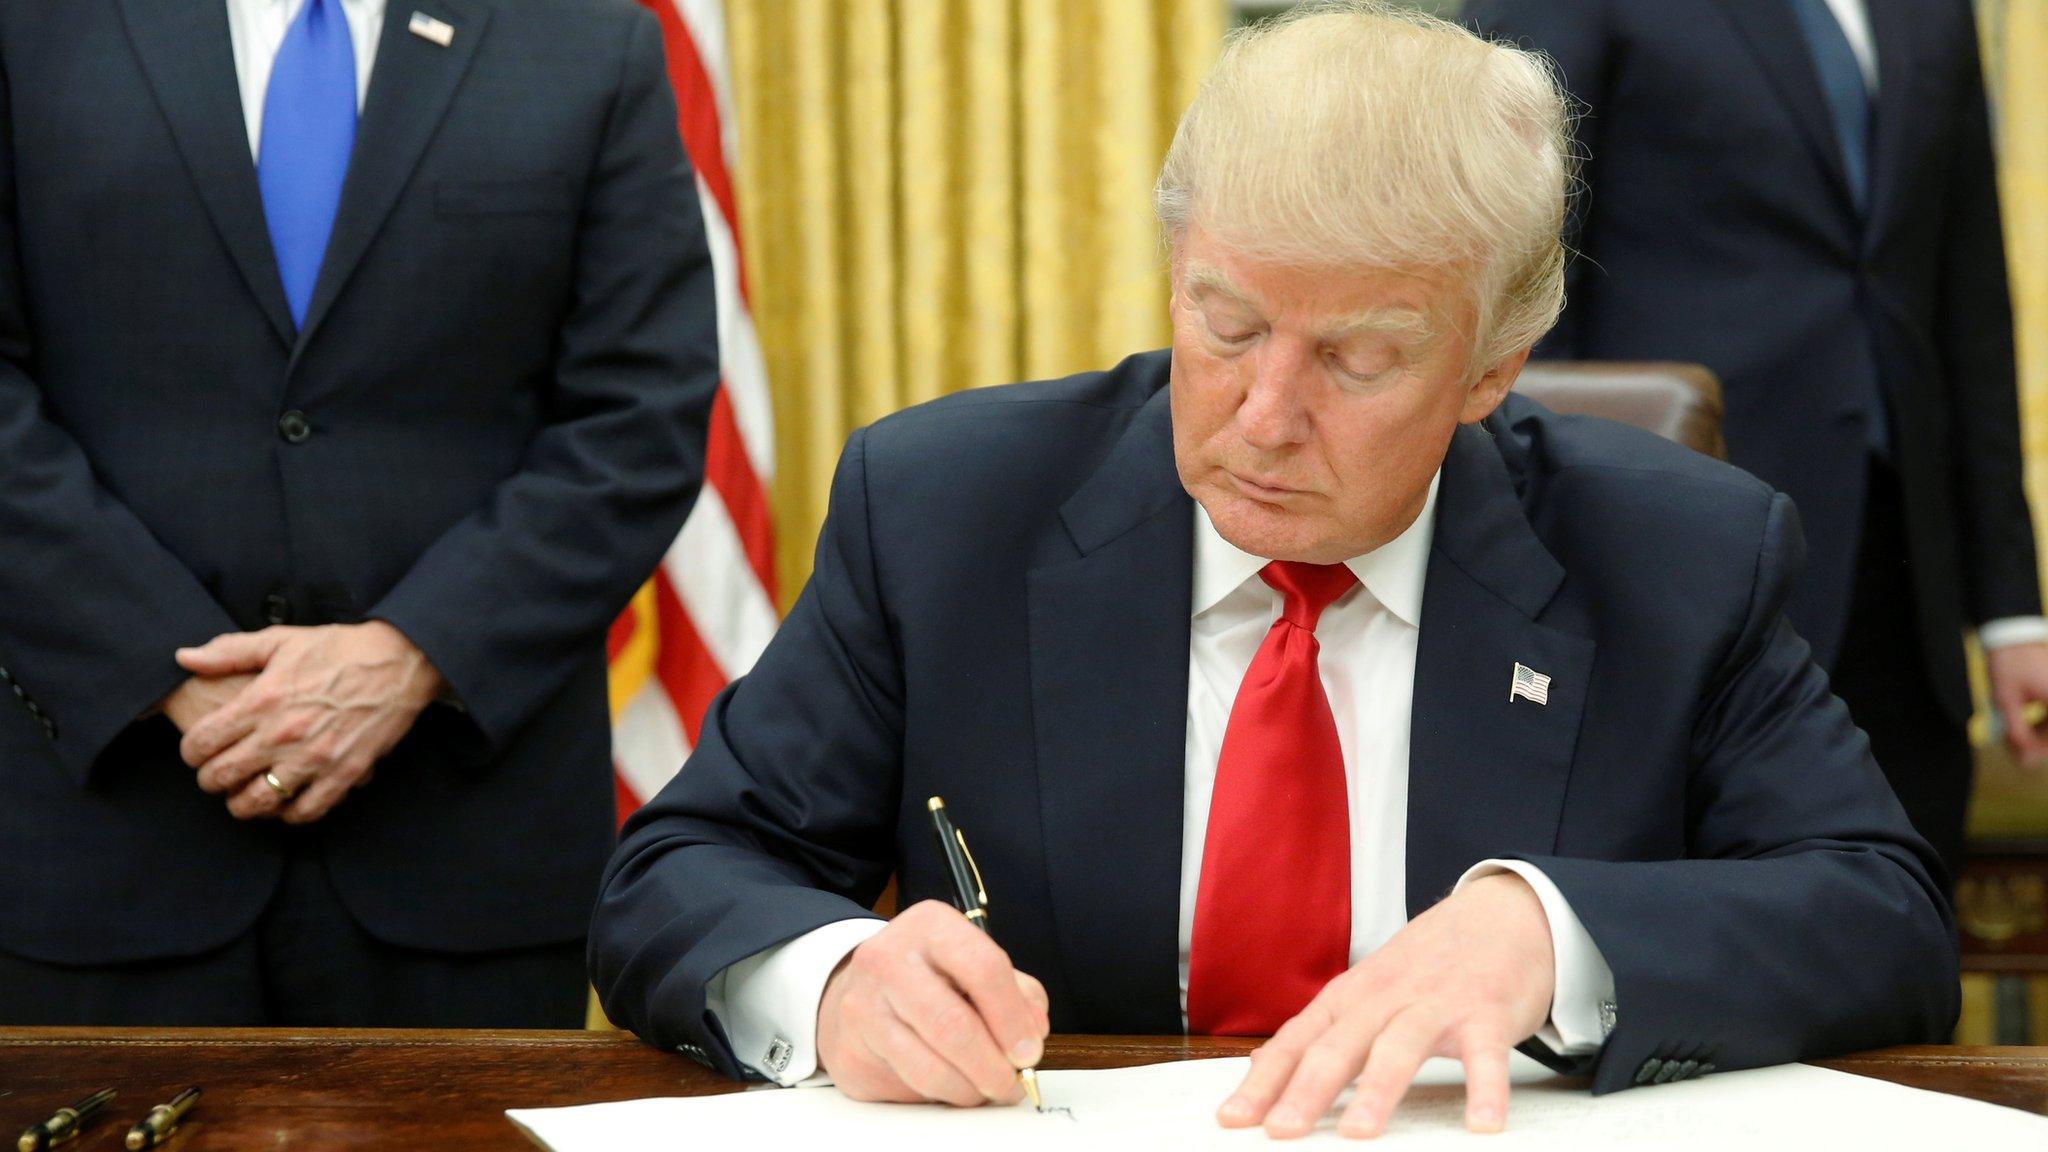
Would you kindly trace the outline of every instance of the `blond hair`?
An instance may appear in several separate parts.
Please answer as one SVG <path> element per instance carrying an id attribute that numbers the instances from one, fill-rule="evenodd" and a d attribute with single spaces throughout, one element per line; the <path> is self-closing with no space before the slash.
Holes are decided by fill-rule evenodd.
<path id="1" fill-rule="evenodd" d="M 1552 66 L 1540 55 L 1484 40 L 1454 23 L 1375 0 L 1327 0 L 1233 33 L 1177 128 L 1155 189 L 1155 210 L 1168 246 L 1175 246 L 1191 225 L 1241 255 L 1299 266 L 1458 270 L 1470 285 L 1475 306 L 1474 376 L 1533 343 L 1553 325 L 1564 301 L 1562 230 L 1570 172 L 1566 98 Z"/>

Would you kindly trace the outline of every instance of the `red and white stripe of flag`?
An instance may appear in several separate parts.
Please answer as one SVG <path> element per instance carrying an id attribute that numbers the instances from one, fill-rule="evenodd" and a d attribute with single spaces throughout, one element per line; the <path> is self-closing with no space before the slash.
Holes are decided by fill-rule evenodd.
<path id="1" fill-rule="evenodd" d="M 614 752 L 619 813 L 621 820 L 671 778 L 695 743 L 712 696 L 750 668 L 778 624 L 772 518 L 767 495 L 774 469 L 772 411 L 763 361 L 750 309 L 732 180 L 735 131 L 722 0 L 640 0 L 658 17 L 679 112 L 679 131 L 693 166 L 716 279 L 721 380 L 710 423 L 705 488 L 654 576 L 612 627 L 610 642 Z"/>

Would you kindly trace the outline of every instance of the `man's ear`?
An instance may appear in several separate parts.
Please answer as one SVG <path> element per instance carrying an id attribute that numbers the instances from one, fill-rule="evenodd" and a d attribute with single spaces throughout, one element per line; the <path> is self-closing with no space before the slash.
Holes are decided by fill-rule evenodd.
<path id="1" fill-rule="evenodd" d="M 1499 405 L 1518 377 L 1530 355 L 1530 348 L 1525 348 L 1498 361 L 1470 386 L 1459 417 L 1460 424 L 1475 424 L 1490 415 Z"/>

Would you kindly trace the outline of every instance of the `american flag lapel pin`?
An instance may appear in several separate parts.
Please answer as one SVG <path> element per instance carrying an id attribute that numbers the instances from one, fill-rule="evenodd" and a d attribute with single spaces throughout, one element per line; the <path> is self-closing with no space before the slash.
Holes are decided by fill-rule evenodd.
<path id="1" fill-rule="evenodd" d="M 1517 697 L 1529 700 L 1538 705 L 1547 705 L 1551 677 L 1537 672 L 1518 661 L 1514 666 L 1510 696 L 1511 704 Z"/>
<path id="2" fill-rule="evenodd" d="M 452 43 L 454 28 L 449 24 L 418 10 L 411 14 L 407 29 L 413 34 L 441 47 L 447 47 Z"/>

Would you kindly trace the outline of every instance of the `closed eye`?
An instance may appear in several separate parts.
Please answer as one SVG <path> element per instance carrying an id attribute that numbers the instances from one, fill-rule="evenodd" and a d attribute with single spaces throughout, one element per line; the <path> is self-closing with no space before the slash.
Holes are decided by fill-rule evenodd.
<path id="1" fill-rule="evenodd" d="M 1199 310 L 1200 319 L 1208 336 L 1219 343 L 1228 346 L 1242 346 L 1248 343 L 1260 333 L 1262 326 L 1256 322 L 1237 316 L 1219 316 L 1205 308 Z"/>
<path id="2" fill-rule="evenodd" d="M 1399 360 L 1390 360 L 1371 370 L 1361 370 L 1350 365 L 1334 353 L 1329 353 L 1325 358 L 1327 364 L 1340 379 L 1357 385 L 1371 385 L 1384 379 L 1400 367 Z"/>

